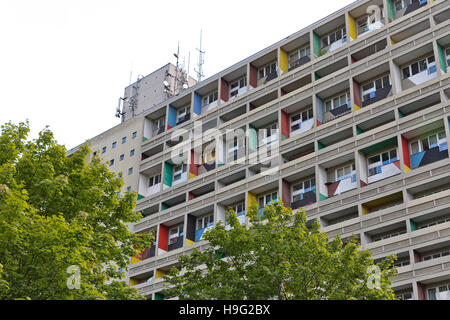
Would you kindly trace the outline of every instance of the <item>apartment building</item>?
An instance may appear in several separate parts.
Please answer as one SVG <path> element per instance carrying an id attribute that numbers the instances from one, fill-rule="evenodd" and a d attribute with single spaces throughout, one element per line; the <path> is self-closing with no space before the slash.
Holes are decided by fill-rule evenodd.
<path id="1" fill-rule="evenodd" d="M 232 206 L 242 223 L 248 223 L 246 212 L 252 203 L 260 209 L 278 199 L 293 209 L 305 209 L 309 221 L 318 219 L 323 229 L 331 238 L 341 234 L 343 240 L 356 235 L 363 247 L 370 250 L 377 261 L 396 253 L 399 274 L 393 279 L 393 288 L 399 298 L 421 300 L 450 299 L 450 163 L 448 151 L 450 110 L 450 0 L 359 0 L 344 8 L 178 94 L 155 105 L 148 105 L 121 125 L 126 126 L 133 121 L 142 126 L 135 171 L 139 198 L 136 209 L 143 212 L 144 219 L 130 227 L 134 233 L 153 232 L 156 236 L 154 244 L 132 259 L 127 278 L 130 284 L 149 299 L 164 300 L 164 273 L 178 265 L 178 256 L 209 246 L 202 236 L 206 230 L 225 218 L 225 211 Z"/>

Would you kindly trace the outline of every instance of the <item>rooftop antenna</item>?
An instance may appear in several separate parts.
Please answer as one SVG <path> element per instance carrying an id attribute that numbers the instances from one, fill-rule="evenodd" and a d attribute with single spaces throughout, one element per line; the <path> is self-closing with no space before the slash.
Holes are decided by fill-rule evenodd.
<path id="1" fill-rule="evenodd" d="M 205 51 L 202 51 L 202 31 L 201 29 L 200 36 L 200 47 L 196 49 L 199 51 L 199 57 L 198 66 L 198 70 L 193 69 L 197 74 L 197 78 L 199 83 L 204 76 L 203 71 L 204 59 Z"/>
<path id="2" fill-rule="evenodd" d="M 178 44 L 177 53 L 174 53 L 174 55 L 176 58 L 176 69 L 175 82 L 175 86 L 174 90 L 176 94 L 178 87 L 178 79 L 179 63 L 179 59 L 180 45 L 180 41 L 178 41 Z"/>

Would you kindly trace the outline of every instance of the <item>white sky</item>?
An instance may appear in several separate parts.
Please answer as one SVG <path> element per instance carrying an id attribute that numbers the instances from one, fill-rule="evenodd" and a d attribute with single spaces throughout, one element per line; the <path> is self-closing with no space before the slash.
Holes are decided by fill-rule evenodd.
<path id="1" fill-rule="evenodd" d="M 146 75 L 170 62 L 175 63 L 174 53 L 180 40 L 181 57 L 185 56 L 187 68 L 188 51 L 191 55 L 190 74 L 196 78 L 193 70 L 197 63 L 200 29 L 203 29 L 203 48 L 206 52 L 204 70 L 207 78 L 353 2 L 353 0 L 286 0 L 282 1 L 268 0 L 249 1 L 237 0 L 216 1 L 198 0 L 147 1 L 135 0 L 0 0 L 0 88 L 1 92 L 0 113 L 0 123 L 30 120 L 33 139 L 47 124 L 55 134 L 57 140 L 69 149 L 120 123 L 114 114 L 118 98 L 123 95 L 124 89 L 129 83 L 131 70 L 133 83 L 139 74 Z"/>

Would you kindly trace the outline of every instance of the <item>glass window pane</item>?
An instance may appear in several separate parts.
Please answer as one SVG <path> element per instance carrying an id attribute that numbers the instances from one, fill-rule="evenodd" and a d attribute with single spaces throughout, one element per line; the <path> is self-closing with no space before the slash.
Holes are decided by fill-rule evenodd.
<path id="1" fill-rule="evenodd" d="M 389 76 L 385 76 L 384 78 L 383 76 L 383 87 L 386 87 L 390 85 L 390 78 Z"/>
<path id="2" fill-rule="evenodd" d="M 368 84 L 367 84 L 362 87 L 363 92 L 364 91 L 367 91 L 372 89 L 374 88 L 374 84 L 373 82 Z"/>
<path id="3" fill-rule="evenodd" d="M 391 159 L 396 159 L 397 157 L 397 150 L 393 149 L 395 150 L 391 150 L 390 153 L 390 159 L 393 160 Z"/>
<path id="4" fill-rule="evenodd" d="M 381 88 L 382 88 L 382 79 L 378 79 L 375 81 L 376 87 L 377 90 Z"/>
<path id="5" fill-rule="evenodd" d="M 339 97 L 335 98 L 333 100 L 333 107 L 336 108 L 339 106 Z"/>
<path id="6" fill-rule="evenodd" d="M 416 154 L 420 152 L 419 142 L 417 141 L 412 143 L 411 144 L 411 152 L 412 154 Z"/>
<path id="7" fill-rule="evenodd" d="M 429 139 L 429 147 L 432 148 L 437 147 L 438 143 L 437 144 L 437 139 L 436 135 L 432 135 L 434 136 L 430 136 Z"/>
<path id="8" fill-rule="evenodd" d="M 428 300 L 436 300 L 436 290 L 434 287 L 433 289 L 429 289 L 428 292 Z"/>
<path id="9" fill-rule="evenodd" d="M 419 73 L 419 67 L 418 63 L 415 63 L 411 65 L 411 74 L 414 75 L 418 73 Z"/>
<path id="10" fill-rule="evenodd" d="M 385 161 L 389 161 L 389 153 L 383 153 L 382 156 L 382 162 L 384 163 Z"/>
<path id="11" fill-rule="evenodd" d="M 380 161 L 380 155 L 379 155 L 369 158 L 369 165 L 377 163 Z"/>
<path id="12" fill-rule="evenodd" d="M 335 42 L 336 41 L 336 37 L 335 33 L 334 33 L 330 35 L 330 44 Z"/>
<path id="13" fill-rule="evenodd" d="M 347 175 L 351 173 L 351 167 L 349 166 L 347 167 L 345 167 L 344 170 L 344 174 Z"/>
<path id="14" fill-rule="evenodd" d="M 423 139 L 422 142 L 423 150 L 426 151 L 430 149 L 429 146 L 427 137 L 426 139 Z"/>
<path id="15" fill-rule="evenodd" d="M 427 65 L 426 60 L 421 60 L 423 61 L 419 61 L 419 71 L 421 72 L 427 69 Z"/>
<path id="16" fill-rule="evenodd" d="M 408 66 L 406 69 L 405 67 L 402 71 L 403 75 L 403 79 L 406 79 L 410 77 L 410 70 Z"/>

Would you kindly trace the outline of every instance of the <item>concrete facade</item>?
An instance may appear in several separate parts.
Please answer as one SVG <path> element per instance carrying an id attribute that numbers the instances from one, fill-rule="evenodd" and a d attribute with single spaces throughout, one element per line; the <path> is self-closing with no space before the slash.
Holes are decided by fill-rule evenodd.
<path id="1" fill-rule="evenodd" d="M 154 245 L 132 259 L 128 274 L 129 283 L 150 299 L 164 299 L 163 275 L 177 264 L 178 256 L 209 246 L 200 236 L 210 226 L 225 219 L 225 209 L 233 206 L 243 224 L 247 222 L 245 213 L 252 202 L 262 207 L 277 197 L 293 209 L 304 208 L 309 221 L 317 218 L 330 238 L 340 234 L 343 239 L 356 235 L 363 247 L 369 249 L 377 261 L 396 253 L 399 274 L 393 279 L 393 289 L 401 299 L 450 299 L 450 162 L 448 152 L 450 109 L 450 0 L 426 1 L 360 0 L 174 96 L 154 106 L 146 105 L 136 117 L 143 120 L 140 153 L 137 210 L 142 211 L 145 218 L 132 226 L 133 233 L 154 232 L 156 237 Z M 261 152 L 270 145 L 269 161 L 262 163 Z M 271 65 L 276 61 L 276 73 Z"/>

